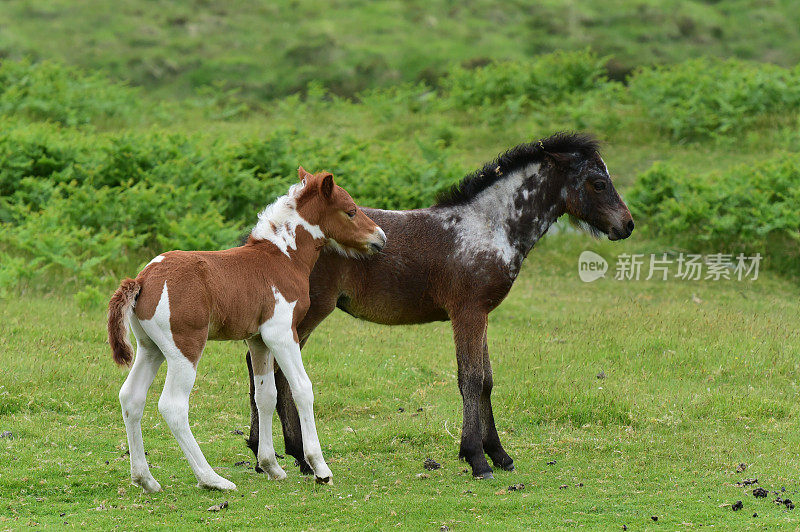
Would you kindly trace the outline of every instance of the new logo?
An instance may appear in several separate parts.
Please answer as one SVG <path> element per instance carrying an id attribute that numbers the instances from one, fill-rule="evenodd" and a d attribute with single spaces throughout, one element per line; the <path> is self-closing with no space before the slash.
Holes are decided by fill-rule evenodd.
<path id="1" fill-rule="evenodd" d="M 592 282 L 604 276 L 608 268 L 608 263 L 603 257 L 596 253 L 587 250 L 580 253 L 578 264 L 578 271 L 580 279 L 584 282 Z"/>

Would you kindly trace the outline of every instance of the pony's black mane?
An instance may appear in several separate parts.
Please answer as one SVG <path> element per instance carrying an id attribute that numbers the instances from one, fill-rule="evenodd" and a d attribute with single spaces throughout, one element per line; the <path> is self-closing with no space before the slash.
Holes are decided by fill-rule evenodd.
<path id="1" fill-rule="evenodd" d="M 495 160 L 485 164 L 482 168 L 466 176 L 459 182 L 437 196 L 435 206 L 448 207 L 467 203 L 478 194 L 510 174 L 532 163 L 543 162 L 546 153 L 564 153 L 577 152 L 585 156 L 592 154 L 599 151 L 599 142 L 591 135 L 579 133 L 559 132 L 549 137 L 529 143 L 520 144 L 499 155 Z"/>

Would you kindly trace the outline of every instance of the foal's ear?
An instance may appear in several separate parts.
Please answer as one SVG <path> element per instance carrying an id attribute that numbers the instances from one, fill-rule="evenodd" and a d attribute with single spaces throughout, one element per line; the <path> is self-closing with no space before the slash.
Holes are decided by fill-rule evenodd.
<path id="1" fill-rule="evenodd" d="M 298 166 L 298 177 L 299 181 L 303 181 L 305 179 L 309 177 L 312 177 L 312 174 L 311 174 L 305 170 L 302 166 Z"/>
<path id="2" fill-rule="evenodd" d="M 329 173 L 325 173 L 320 183 L 320 192 L 323 198 L 330 199 L 332 196 L 334 184 L 333 176 Z"/>

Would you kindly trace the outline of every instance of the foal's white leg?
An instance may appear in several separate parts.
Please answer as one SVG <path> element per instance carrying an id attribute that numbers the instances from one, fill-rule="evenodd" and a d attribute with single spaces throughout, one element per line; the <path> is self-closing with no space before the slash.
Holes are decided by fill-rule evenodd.
<path id="1" fill-rule="evenodd" d="M 180 357 L 167 357 L 168 366 L 165 384 L 158 406 L 161 413 L 184 453 L 198 481 L 200 487 L 212 489 L 229 490 L 236 489 L 235 484 L 217 474 L 211 467 L 205 458 L 191 431 L 188 420 L 189 398 L 196 376 L 196 371 L 193 365 L 181 355 Z"/>
<path id="2" fill-rule="evenodd" d="M 276 459 L 272 435 L 272 425 L 273 415 L 277 401 L 277 390 L 275 384 L 273 366 L 273 358 L 263 341 L 256 337 L 247 341 L 250 351 L 254 377 L 254 386 L 255 390 L 254 397 L 258 411 L 259 431 L 259 443 L 257 457 L 259 466 L 267 473 L 270 479 L 284 479 L 287 475 Z"/>
<path id="3" fill-rule="evenodd" d="M 140 320 L 141 327 L 160 349 L 167 361 L 167 373 L 164 388 L 158 403 L 159 410 L 182 449 L 201 487 L 216 489 L 237 489 L 234 484 L 216 473 L 207 462 L 192 433 L 188 422 L 189 398 L 196 376 L 196 370 L 194 366 L 176 346 L 170 327 L 170 317 L 168 292 L 166 282 L 152 320 Z M 197 357 L 203 352 L 201 343 Z"/>
<path id="4" fill-rule="evenodd" d="M 137 342 L 137 347 L 135 360 L 131 370 L 119 393 L 119 398 L 126 428 L 131 466 L 131 478 L 133 483 L 143 488 L 145 492 L 156 492 L 161 490 L 160 484 L 153 478 L 146 460 L 141 429 L 141 421 L 144 409 L 147 393 L 160 366 L 164 362 L 164 357 L 160 350 L 144 332 L 140 327 L 137 319 L 133 317 L 131 322 Z"/>
<path id="5" fill-rule="evenodd" d="M 317 481 L 323 483 L 330 483 L 332 479 L 332 474 L 323 457 L 316 429 L 313 411 L 313 395 L 312 384 L 305 371 L 302 361 L 299 345 L 295 340 L 291 328 L 279 332 L 268 326 L 269 321 L 262 326 L 262 337 L 276 359 L 289 383 L 299 416 L 303 443 L 303 449 L 306 460 L 313 470 Z"/>

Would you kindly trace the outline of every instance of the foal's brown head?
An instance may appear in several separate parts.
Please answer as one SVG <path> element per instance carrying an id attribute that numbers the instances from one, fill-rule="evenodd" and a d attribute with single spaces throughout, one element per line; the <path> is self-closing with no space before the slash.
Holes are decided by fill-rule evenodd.
<path id="1" fill-rule="evenodd" d="M 386 243 L 385 233 L 357 206 L 347 191 L 335 184 L 332 174 L 328 172 L 310 173 L 300 167 L 298 171 L 299 180 L 306 182 L 303 191 L 298 199 L 298 211 L 308 220 L 318 226 L 327 239 L 327 245 L 344 254 L 367 254 L 380 251 Z"/>
<path id="2" fill-rule="evenodd" d="M 613 185 L 607 168 L 598 151 L 596 142 L 588 137 L 581 139 L 583 146 L 579 151 L 563 153 L 548 153 L 550 160 L 566 175 L 565 200 L 566 213 L 582 227 L 595 235 L 606 234 L 610 240 L 620 240 L 630 236 L 634 228 L 634 223 L 630 212 Z"/>

